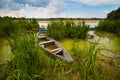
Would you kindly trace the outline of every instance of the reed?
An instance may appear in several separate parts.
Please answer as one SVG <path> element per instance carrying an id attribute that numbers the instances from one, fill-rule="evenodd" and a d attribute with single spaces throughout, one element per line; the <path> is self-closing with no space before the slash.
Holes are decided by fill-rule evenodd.
<path id="1" fill-rule="evenodd" d="M 47 33 L 46 34 L 51 37 L 57 40 L 61 40 L 65 38 L 65 37 L 69 38 L 73 38 L 84 39 L 87 37 L 87 33 L 89 29 L 89 26 L 85 24 L 85 22 L 77 24 L 73 23 L 75 22 L 66 21 L 68 22 L 58 21 L 54 21 L 50 23 L 47 28 Z"/>
<path id="2" fill-rule="evenodd" d="M 9 68 L 10 72 L 8 74 L 7 79 L 13 80 L 11 79 L 23 80 L 27 80 L 31 79 L 29 80 L 36 79 L 42 79 L 45 74 L 43 73 L 44 69 L 49 67 L 49 66 L 53 64 L 53 60 L 51 58 L 44 54 L 44 53 L 41 48 L 37 43 L 37 40 L 35 39 L 36 37 L 32 32 L 31 34 L 27 34 L 21 35 L 15 37 L 11 40 L 9 40 L 9 42 L 11 46 L 13 55 L 14 55 L 14 58 L 10 61 L 8 63 Z"/>
<path id="3" fill-rule="evenodd" d="M 21 18 L 16 19 L 8 17 L 0 17 L 0 25 L 1 23 L 0 28 L 0 33 L 1 31 L 0 36 L 0 38 L 4 37 L 11 36 L 11 34 L 20 33 L 22 33 L 26 31 L 27 30 L 33 30 L 35 28 L 39 28 L 39 26 L 36 20 L 35 19 L 29 20 L 24 19 L 26 18 L 20 19 Z"/>
<path id="4" fill-rule="evenodd" d="M 102 80 L 100 79 L 107 80 L 107 79 L 114 80 L 119 80 L 119 68 L 113 68 L 115 74 L 109 73 L 112 71 L 104 67 L 99 63 L 97 48 L 98 48 L 97 44 L 87 44 L 81 48 L 79 44 L 78 44 L 75 39 L 73 43 L 71 46 L 71 51 L 73 54 L 74 61 L 75 62 L 71 63 L 57 59 L 55 60 L 50 57 L 47 55 L 45 53 L 37 43 L 36 34 L 32 33 L 28 33 L 30 34 L 23 34 L 25 35 L 20 34 L 16 36 L 9 39 L 9 43 L 10 43 L 14 57 L 11 61 L 9 61 L 7 65 L 7 69 L 3 70 L 2 69 L 2 74 L 0 79 L 2 80 L 6 79 L 11 80 L 45 80 L 68 80 Z"/>

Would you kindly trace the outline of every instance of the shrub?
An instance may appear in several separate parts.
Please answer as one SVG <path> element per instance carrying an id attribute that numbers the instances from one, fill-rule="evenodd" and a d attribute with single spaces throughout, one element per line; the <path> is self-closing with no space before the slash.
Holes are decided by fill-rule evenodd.
<path id="1" fill-rule="evenodd" d="M 66 22 L 60 21 L 56 22 L 55 21 L 51 22 L 48 26 L 47 31 L 47 35 L 57 40 L 61 40 L 66 37 L 70 38 L 85 39 L 87 37 L 87 33 L 89 29 L 89 26 L 84 23 L 86 22 L 76 24 L 73 22 L 68 21 Z"/>

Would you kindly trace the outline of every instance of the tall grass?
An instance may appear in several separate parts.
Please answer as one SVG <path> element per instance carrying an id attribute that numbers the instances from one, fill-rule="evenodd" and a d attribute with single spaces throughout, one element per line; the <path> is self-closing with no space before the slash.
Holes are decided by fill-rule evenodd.
<path id="1" fill-rule="evenodd" d="M 71 51 L 72 50 L 74 54 L 74 59 L 75 61 L 71 67 L 71 68 L 74 74 L 75 73 L 77 74 L 78 72 L 80 77 L 76 76 L 80 79 L 78 80 L 102 80 L 100 79 L 105 80 L 119 80 L 120 77 L 118 76 L 119 72 L 119 68 L 112 67 L 112 65 L 106 66 L 101 65 L 105 62 L 100 62 L 99 54 L 97 53 L 99 53 L 98 50 L 98 45 L 96 44 L 87 44 L 81 48 L 80 45 L 78 45 L 75 41 L 72 46 L 72 47 Z M 110 72 L 112 71 L 113 73 Z"/>
<path id="2" fill-rule="evenodd" d="M 80 74 L 80 79 L 85 80 L 90 80 L 94 79 L 97 80 L 96 77 L 97 75 L 98 77 L 97 71 L 97 67 L 96 63 L 97 59 L 97 55 L 95 54 L 97 54 L 96 49 L 96 45 L 89 45 L 91 46 L 86 45 L 86 47 L 80 48 L 79 45 L 78 45 L 75 43 L 74 42 L 72 49 L 73 53 L 74 51 L 74 55 L 76 62 L 77 63 L 74 63 L 73 69 L 75 69 L 75 73 L 77 70 Z"/>
<path id="3" fill-rule="evenodd" d="M 70 38 L 85 39 L 87 37 L 87 33 L 89 29 L 89 26 L 84 23 L 86 22 L 75 24 L 74 22 L 66 21 L 68 22 L 58 21 L 54 21 L 50 23 L 47 28 L 47 35 L 57 40 L 61 40 L 66 37 Z"/>
<path id="4" fill-rule="evenodd" d="M 99 63 L 97 48 L 97 44 L 87 44 L 81 48 L 79 44 L 76 43 L 78 42 L 73 42 L 73 44 L 71 50 L 74 54 L 73 55 L 74 61 L 75 62 L 71 63 L 57 59 L 58 60 L 54 60 L 43 52 L 40 46 L 38 45 L 35 34 L 31 33 L 30 34 L 26 34 L 22 35 L 22 34 L 16 36 L 10 39 L 9 40 L 12 50 L 13 55 L 14 55 L 11 61 L 8 62 L 7 67 L 4 71 L 2 70 L 3 75 L 0 75 L 1 78 L 0 79 L 3 80 L 7 79 L 8 80 L 102 80 L 119 80 L 120 76 L 119 75 L 119 68 L 113 68 L 113 70 L 110 69 L 101 65 L 100 61 Z M 2 68 L 5 66 L 3 64 Z M 114 74 L 111 73 L 112 70 Z"/>
<path id="5" fill-rule="evenodd" d="M 7 79 L 10 80 L 16 79 L 17 80 L 26 80 L 39 79 L 43 79 L 46 74 L 44 73 L 44 69 L 49 68 L 49 66 L 53 64 L 53 60 L 51 58 L 44 54 L 44 53 L 40 47 L 37 43 L 36 36 L 32 34 L 24 34 L 26 35 L 21 35 L 17 36 L 12 39 L 9 40 L 12 50 L 12 52 L 14 56 L 14 58 L 10 61 L 8 62 L 9 72 L 7 74 Z"/>
<path id="6" fill-rule="evenodd" d="M 66 33 L 65 35 L 65 30 L 64 23 L 61 21 L 58 22 L 55 21 L 51 22 L 49 25 L 48 23 L 47 32 L 46 34 L 51 37 L 57 40 L 61 40 L 65 37 Z"/>
<path id="7" fill-rule="evenodd" d="M 36 20 L 34 19 L 30 20 L 24 19 L 26 18 L 21 19 L 21 18 L 16 19 L 8 17 L 0 17 L 0 25 L 1 23 L 0 28 L 0 33 L 1 31 L 0 36 L 0 38 L 4 37 L 9 36 L 12 34 L 24 32 L 27 30 L 31 30 L 35 28 L 39 28 L 39 26 Z"/>

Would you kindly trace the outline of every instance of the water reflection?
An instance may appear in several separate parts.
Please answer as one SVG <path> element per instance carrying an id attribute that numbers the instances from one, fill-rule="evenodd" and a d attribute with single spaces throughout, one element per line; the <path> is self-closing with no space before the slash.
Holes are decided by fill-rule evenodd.
<path id="1" fill-rule="evenodd" d="M 104 48 L 112 50 L 118 53 L 120 53 L 120 42 L 119 44 L 120 38 L 115 35 L 115 34 L 104 32 L 97 32 L 97 33 L 93 31 L 89 31 L 88 34 L 93 35 L 94 35 L 94 38 L 91 38 L 87 40 L 91 42 L 99 41 L 100 45 L 99 43 L 100 47 L 99 45 L 100 48 Z"/>
<path id="2" fill-rule="evenodd" d="M 87 25 L 90 25 L 90 28 L 93 28 L 97 26 L 98 24 L 98 22 L 86 22 Z"/>
<path id="3" fill-rule="evenodd" d="M 43 27 L 47 28 L 48 24 L 47 22 L 39 22 L 38 25 L 39 23 L 39 27 Z"/>

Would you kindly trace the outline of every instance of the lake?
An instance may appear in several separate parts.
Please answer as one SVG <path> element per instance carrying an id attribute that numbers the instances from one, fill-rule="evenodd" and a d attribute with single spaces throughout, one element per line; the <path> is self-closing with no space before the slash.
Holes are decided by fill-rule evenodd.
<path id="1" fill-rule="evenodd" d="M 85 21 L 86 24 L 91 26 L 89 27 L 91 28 L 95 28 L 93 27 L 97 26 L 100 21 L 101 20 L 73 20 L 73 22 L 77 23 Z M 47 27 L 50 22 L 51 21 L 38 21 L 40 27 L 42 27 L 42 26 L 46 28 L 47 28 Z"/>

